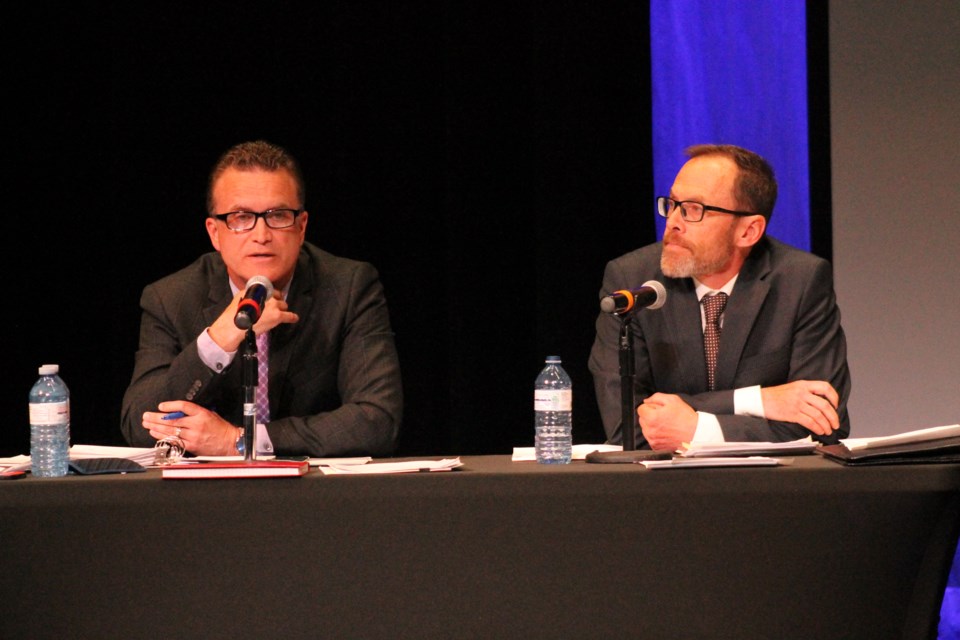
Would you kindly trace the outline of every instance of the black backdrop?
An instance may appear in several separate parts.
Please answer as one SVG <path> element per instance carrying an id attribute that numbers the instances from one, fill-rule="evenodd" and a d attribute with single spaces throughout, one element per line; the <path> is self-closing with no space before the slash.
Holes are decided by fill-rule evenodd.
<path id="1" fill-rule="evenodd" d="M 6 339 L 8 359 L 3 403 L 9 417 L 0 437 L 0 455 L 28 452 L 27 393 L 41 363 L 57 362 L 72 393 L 73 443 L 123 444 L 118 427 L 121 397 L 130 377 L 138 334 L 140 293 L 144 285 L 189 263 L 209 246 L 202 224 L 206 174 L 220 153 L 235 142 L 263 137 L 287 147 L 304 165 L 310 241 L 334 253 L 371 262 L 381 271 L 396 334 L 407 401 L 399 453 L 410 455 L 506 453 L 514 446 L 532 446 L 532 384 L 547 354 L 560 354 L 575 383 L 575 442 L 604 440 L 587 365 L 604 262 L 654 239 L 650 148 L 649 29 L 646 3 L 525 2 L 493 8 L 489 3 L 433 1 L 404 3 L 321 2 L 298 10 L 284 3 L 173 8 L 162 2 L 98 13 L 36 5 L 10 30 L 4 49 L 8 127 L 7 192 Z"/>

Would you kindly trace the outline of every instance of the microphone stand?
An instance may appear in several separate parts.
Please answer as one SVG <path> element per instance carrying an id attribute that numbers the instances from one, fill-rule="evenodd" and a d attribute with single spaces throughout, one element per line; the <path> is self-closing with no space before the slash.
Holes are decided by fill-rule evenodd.
<path id="1" fill-rule="evenodd" d="M 623 447 L 622 451 L 601 452 L 597 451 L 586 454 L 585 461 L 592 463 L 632 463 L 644 460 L 670 459 L 672 455 L 670 451 L 636 450 L 636 442 L 637 418 L 634 388 L 635 365 L 632 326 L 633 309 L 620 313 L 616 313 L 620 320 L 619 343 L 619 364 L 621 388 L 621 431 Z"/>
<path id="2" fill-rule="evenodd" d="M 624 452 L 636 450 L 636 439 L 637 415 L 634 408 L 635 404 L 634 384 L 635 366 L 632 329 L 631 330 L 632 313 L 629 312 L 620 316 L 619 351 L 619 361 L 621 388 L 621 427 L 623 448 Z"/>
<path id="3" fill-rule="evenodd" d="M 256 429 L 256 391 L 258 384 L 258 363 L 256 337 L 252 328 L 248 328 L 243 342 L 242 365 L 241 373 L 243 390 L 243 421 L 244 461 L 252 461 L 256 459 L 254 436 Z"/>

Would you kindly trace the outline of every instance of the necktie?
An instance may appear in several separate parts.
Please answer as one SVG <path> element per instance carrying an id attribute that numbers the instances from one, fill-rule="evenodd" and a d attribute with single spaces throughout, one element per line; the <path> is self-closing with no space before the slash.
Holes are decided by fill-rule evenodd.
<path id="1" fill-rule="evenodd" d="M 703 301 L 705 317 L 704 340 L 704 347 L 708 378 L 708 390 L 715 390 L 715 374 L 721 329 L 719 320 L 727 302 L 728 297 L 726 293 L 721 292 L 714 295 L 704 296 Z"/>
<path id="2" fill-rule="evenodd" d="M 256 339 L 257 343 L 258 361 L 258 384 L 256 392 L 256 401 L 257 423 L 267 424 L 270 419 L 270 414 L 268 390 L 268 369 L 269 347 L 269 333 L 265 332 L 258 335 Z"/>

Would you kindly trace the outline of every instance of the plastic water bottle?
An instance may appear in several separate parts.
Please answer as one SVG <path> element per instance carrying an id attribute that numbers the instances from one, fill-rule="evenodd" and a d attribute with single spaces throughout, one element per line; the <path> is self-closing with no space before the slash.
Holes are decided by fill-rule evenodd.
<path id="1" fill-rule="evenodd" d="M 29 415 L 31 431 L 30 449 L 31 463 L 31 474 L 36 477 L 57 477 L 67 475 L 69 463 L 70 429 L 70 405 L 68 388 L 58 374 L 60 367 L 56 364 L 46 364 L 39 367 L 40 377 L 30 390 L 29 397 Z"/>
<path id="2" fill-rule="evenodd" d="M 561 358 L 557 356 L 547 356 L 546 365 L 537 378 L 535 384 L 534 404 L 535 414 L 535 450 L 537 462 L 543 464 L 570 464 L 572 453 L 572 381 L 561 365 Z"/>

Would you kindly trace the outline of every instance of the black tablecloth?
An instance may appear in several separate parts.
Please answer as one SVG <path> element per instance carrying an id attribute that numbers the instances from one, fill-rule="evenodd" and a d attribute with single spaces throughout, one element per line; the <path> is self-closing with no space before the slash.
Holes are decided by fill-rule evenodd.
<path id="1" fill-rule="evenodd" d="M 163 480 L 155 469 L 141 474 L 16 480 L 0 483 L 0 637 L 445 638 L 915 638 L 935 634 L 940 602 L 960 528 L 960 465 L 915 465 L 850 469 L 816 456 L 802 456 L 786 467 L 649 471 L 635 465 L 545 466 L 501 456 L 464 457 L 461 471 L 393 475 L 325 476 L 314 470 L 302 478 L 215 480 Z"/>

